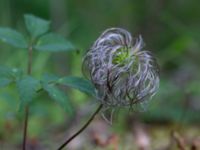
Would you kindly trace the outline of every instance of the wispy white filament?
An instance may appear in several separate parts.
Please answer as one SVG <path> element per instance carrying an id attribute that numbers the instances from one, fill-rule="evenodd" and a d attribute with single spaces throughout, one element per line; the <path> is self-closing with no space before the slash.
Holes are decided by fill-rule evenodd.
<path id="1" fill-rule="evenodd" d="M 159 84 L 159 75 L 157 62 L 150 51 L 146 51 L 142 50 L 144 44 L 141 36 L 134 41 L 130 33 L 124 29 L 118 28 L 110 28 L 103 32 L 90 49 L 84 58 L 84 64 L 83 62 L 84 71 L 88 72 L 90 78 L 96 89 L 98 98 L 103 105 L 107 108 L 112 107 L 130 106 L 131 107 L 135 104 L 141 103 L 150 99 L 156 92 L 158 88 Z"/>

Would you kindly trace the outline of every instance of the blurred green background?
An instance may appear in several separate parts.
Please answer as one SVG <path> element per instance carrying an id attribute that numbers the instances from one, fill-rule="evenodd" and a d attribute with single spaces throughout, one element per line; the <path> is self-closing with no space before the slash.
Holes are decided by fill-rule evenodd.
<path id="1" fill-rule="evenodd" d="M 169 125 L 173 124 L 177 124 L 182 127 L 193 125 L 197 126 L 200 125 L 200 30 L 200 1 L 196 0 L 99 0 L 0 0 L 0 27 L 11 27 L 27 34 L 23 20 L 23 15 L 29 13 L 51 21 L 51 30 L 64 36 L 76 46 L 80 51 L 80 53 L 71 52 L 69 53 L 40 53 L 34 55 L 33 75 L 39 77 L 44 73 L 55 73 L 61 76 L 67 75 L 82 76 L 81 70 L 82 58 L 85 53 L 102 31 L 110 27 L 121 27 L 126 29 L 131 32 L 134 37 L 142 36 L 146 44 L 145 49 L 150 50 L 154 53 L 160 65 L 161 74 L 160 75 L 161 81 L 160 88 L 157 94 L 151 101 L 146 111 L 141 113 L 138 110 L 136 113 L 140 121 L 149 124 Z M 48 99 L 39 101 L 44 98 L 42 96 L 33 105 L 29 127 L 29 136 L 34 139 L 39 137 L 43 139 L 49 131 L 53 133 L 66 131 L 70 121 L 70 117 L 58 106 Z M 0 142 L 5 143 L 11 143 L 14 145 L 20 144 L 23 118 L 23 112 L 18 112 L 19 98 L 15 91 L 11 90 L 14 87 L 7 87 L 9 88 L 0 90 Z M 6 65 L 11 67 L 26 68 L 27 54 L 24 50 L 14 49 L 0 41 L 0 65 Z M 81 108 L 89 107 L 91 111 L 95 108 L 96 101 L 86 95 L 79 92 L 66 89 L 76 113 Z M 125 117 L 118 116 L 118 123 L 113 125 L 116 130 L 126 130 L 126 127 L 122 123 Z M 91 112 L 87 111 L 85 117 Z M 48 143 L 48 139 L 46 139 L 45 144 Z"/>

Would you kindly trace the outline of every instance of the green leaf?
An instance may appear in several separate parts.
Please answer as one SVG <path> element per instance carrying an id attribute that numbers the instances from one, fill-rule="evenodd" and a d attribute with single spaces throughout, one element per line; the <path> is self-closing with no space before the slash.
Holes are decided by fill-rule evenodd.
<path id="1" fill-rule="evenodd" d="M 3 87 L 7 86 L 8 85 L 12 82 L 10 79 L 6 78 L 0 78 L 0 88 Z"/>
<path id="2" fill-rule="evenodd" d="M 17 82 L 17 87 L 19 92 L 20 98 L 20 109 L 29 104 L 37 94 L 37 88 L 38 90 L 40 86 L 41 86 L 39 81 L 36 79 L 30 76 L 27 76 Z"/>
<path id="3" fill-rule="evenodd" d="M 0 78 L 12 78 L 12 74 L 11 76 L 12 73 L 12 69 L 8 67 L 4 66 L 0 66 Z"/>
<path id="4" fill-rule="evenodd" d="M 72 107 L 71 105 L 68 97 L 65 93 L 55 86 L 50 84 L 44 84 L 43 89 L 44 87 L 44 90 L 48 93 L 50 97 L 54 100 L 62 107 L 63 107 L 63 109 L 71 114 L 72 112 Z"/>
<path id="5" fill-rule="evenodd" d="M 63 37 L 57 34 L 51 33 L 45 35 L 41 37 L 40 37 L 36 44 L 35 49 L 41 51 L 55 52 L 62 51 L 68 51 L 73 50 L 75 49 L 73 45 Z"/>
<path id="6" fill-rule="evenodd" d="M 31 14 L 28 14 L 24 15 L 24 16 L 26 27 L 29 32 L 33 38 L 35 38 L 45 33 L 49 30 L 50 26 L 50 22 L 46 20 L 40 18 L 32 15 Z"/>
<path id="7" fill-rule="evenodd" d="M 14 30 L 13 29 L 0 27 L 0 40 L 1 40 L 6 43 L 11 45 L 17 48 L 27 48 L 28 46 L 28 44 L 26 43 L 28 43 L 22 34 Z"/>
<path id="8" fill-rule="evenodd" d="M 22 75 L 22 71 L 16 68 L 11 68 L 3 66 L 0 66 L 0 87 L 4 87 L 8 85 L 12 82 L 20 79 Z"/>
<path id="9" fill-rule="evenodd" d="M 68 76 L 70 77 L 64 77 L 58 80 L 58 83 L 66 86 L 69 86 L 76 89 L 80 90 L 80 91 L 88 94 L 91 95 L 95 96 L 95 89 L 93 85 L 92 86 L 91 82 L 85 79 L 78 77 L 74 77 Z"/>
<path id="10" fill-rule="evenodd" d="M 23 71 L 20 69 L 16 68 L 12 68 L 11 73 L 11 75 L 15 82 L 16 81 L 21 79 L 23 75 Z"/>

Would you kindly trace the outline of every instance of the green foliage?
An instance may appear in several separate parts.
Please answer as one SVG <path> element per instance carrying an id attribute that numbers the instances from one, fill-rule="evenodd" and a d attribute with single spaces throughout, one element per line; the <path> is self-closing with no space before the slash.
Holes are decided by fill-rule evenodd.
<path id="1" fill-rule="evenodd" d="M 6 78 L 0 78 L 0 87 L 4 87 L 10 84 L 11 82 L 12 81 Z"/>
<path id="2" fill-rule="evenodd" d="M 64 77 L 59 79 L 57 83 L 67 86 L 80 90 L 80 91 L 88 94 L 91 95 L 95 96 L 95 91 L 93 86 L 90 81 L 87 80 L 79 77 L 75 77 L 69 76 L 68 77 Z"/>
<path id="3" fill-rule="evenodd" d="M 62 91 L 54 85 L 48 84 L 44 84 L 43 86 L 44 90 L 48 93 L 50 97 L 54 100 L 65 110 L 71 114 L 72 112 L 72 107 L 69 100 L 68 96 Z"/>
<path id="4" fill-rule="evenodd" d="M 40 87 L 41 86 L 39 80 L 36 79 L 30 76 L 26 76 L 21 79 L 22 80 L 17 81 L 17 87 L 19 92 L 20 100 L 20 108 L 24 107 L 25 106 L 31 102 L 37 94 L 37 91 Z"/>
<path id="5" fill-rule="evenodd" d="M 22 34 L 18 32 L 13 29 L 0 27 L 0 39 L 4 42 L 13 46 L 17 48 L 27 48 L 31 46 L 35 49 L 40 51 L 44 51 L 53 52 L 75 50 L 75 47 L 68 41 L 63 37 L 62 36 L 55 33 L 47 33 L 50 27 L 50 22 L 42 19 L 38 17 L 32 16 L 34 15 L 26 14 L 28 15 L 24 15 L 24 17 L 26 28 L 30 34 L 29 41 L 30 39 L 29 43 Z"/>
<path id="6" fill-rule="evenodd" d="M 51 52 L 66 51 L 73 50 L 75 49 L 73 45 L 63 37 L 57 34 L 53 33 L 50 33 L 45 35 L 40 38 L 39 39 L 36 44 L 35 49 L 41 51 L 47 51 Z"/>
<path id="7" fill-rule="evenodd" d="M 14 81 L 15 81 L 21 78 L 22 74 L 22 71 L 16 68 L 11 68 L 13 69 L 4 66 L 0 66 L 0 87 L 4 87 L 8 85 Z"/>
<path id="8" fill-rule="evenodd" d="M 4 67 L 0 67 L 0 87 L 4 87 L 11 83 L 12 80 L 10 78 L 10 73 L 11 73 L 9 69 Z"/>
<path id="9" fill-rule="evenodd" d="M 80 77 L 68 76 L 63 77 L 59 77 L 55 75 L 51 74 L 45 74 L 42 78 L 42 79 L 41 83 L 42 82 L 46 84 L 53 84 L 62 85 L 76 89 L 80 91 L 89 95 L 95 96 L 95 89 L 93 85 L 90 81 Z"/>
<path id="10" fill-rule="evenodd" d="M 40 91 L 46 91 L 50 97 L 54 100 L 68 112 L 72 114 L 72 106 L 68 97 L 65 93 L 56 86 L 57 83 L 73 87 L 88 94 L 92 94 L 92 87 L 90 87 L 89 83 L 81 78 L 71 77 L 68 78 L 66 77 L 60 80 L 56 75 L 47 75 L 43 77 L 41 81 L 36 79 L 29 75 L 27 76 L 23 75 L 21 71 L 17 69 L 13 69 L 5 67 L 0 67 L 0 87 L 4 87 L 12 83 L 16 84 L 18 91 L 20 99 L 20 109 L 21 109 L 28 105 L 39 95 Z M 29 33 L 29 41 L 27 41 L 22 34 L 12 29 L 6 28 L 0 28 L 0 39 L 4 42 L 18 48 L 27 48 L 27 51 L 31 46 L 34 50 L 51 52 L 68 51 L 75 50 L 74 46 L 62 36 L 55 33 L 47 33 L 50 27 L 50 22 L 32 15 L 28 14 L 24 16 L 25 24 L 27 29 Z M 57 82 L 61 80 L 63 82 Z M 70 78 L 72 81 L 70 82 Z"/>
<path id="11" fill-rule="evenodd" d="M 6 43 L 11 45 L 17 48 L 27 48 L 28 46 L 27 42 L 24 36 L 20 33 L 12 29 L 4 27 L 0 27 L 0 40 L 1 40 Z"/>
<path id="12" fill-rule="evenodd" d="M 30 14 L 28 14 L 24 15 L 24 16 L 26 27 L 30 34 L 33 38 L 36 38 L 41 35 L 45 33 L 49 30 L 50 26 L 50 22 L 43 19 L 37 17 Z"/>

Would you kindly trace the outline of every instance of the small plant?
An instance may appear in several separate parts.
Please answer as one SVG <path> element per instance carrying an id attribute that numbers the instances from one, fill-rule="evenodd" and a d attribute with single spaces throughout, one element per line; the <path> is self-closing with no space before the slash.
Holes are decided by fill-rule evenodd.
<path id="1" fill-rule="evenodd" d="M 67 111 L 71 110 L 66 94 L 56 86 L 61 85 L 72 87 L 95 97 L 99 100 L 99 106 L 83 127 L 65 141 L 58 149 L 59 150 L 63 149 L 66 145 L 82 132 L 91 122 L 98 113 L 102 110 L 104 111 L 108 109 L 114 110 L 117 108 L 131 108 L 136 104 L 142 104 L 153 97 L 157 90 L 159 85 L 158 65 L 153 55 L 148 51 L 143 51 L 142 49 L 144 45 L 141 37 L 140 37 L 134 41 L 130 33 L 124 29 L 118 28 L 111 28 L 103 32 L 86 54 L 83 61 L 83 71 L 86 77 L 88 77 L 91 82 L 85 79 L 78 77 L 68 76 L 60 78 L 55 75 L 48 76 L 46 75 L 39 80 L 32 76 L 32 65 L 33 53 L 43 51 L 52 52 L 67 51 L 76 51 L 73 45 L 60 35 L 53 33 L 48 33 L 50 26 L 50 22 L 34 16 L 32 15 L 26 15 L 24 16 L 26 28 L 29 33 L 28 40 L 20 33 L 12 29 L 6 28 L 0 28 L 0 39 L 5 42 L 17 48 L 25 49 L 28 54 L 27 70 L 25 74 L 21 69 L 4 67 L 0 67 L 0 87 L 4 87 L 12 83 L 16 84 L 20 97 L 20 109 L 25 110 L 23 141 L 23 150 L 26 150 L 26 145 L 28 122 L 30 104 L 38 95 L 41 91 L 45 91 L 51 98 L 57 102 Z"/>
<path id="2" fill-rule="evenodd" d="M 19 94 L 20 98 L 20 105 L 19 109 L 25 111 L 24 125 L 23 142 L 22 150 L 26 150 L 27 131 L 28 125 L 29 113 L 30 105 L 37 97 L 41 91 L 45 91 L 48 95 L 68 112 L 71 110 L 69 100 L 67 96 L 63 91 L 58 88 L 58 85 L 62 85 L 74 88 L 91 95 L 94 95 L 94 89 L 90 82 L 82 78 L 78 77 L 68 76 L 60 78 L 55 75 L 43 75 L 40 80 L 32 76 L 33 53 L 42 52 L 40 51 L 51 52 L 58 52 L 62 51 L 66 52 L 70 51 L 74 51 L 76 50 L 74 46 L 62 36 L 55 33 L 50 33 L 49 30 L 50 26 L 50 22 L 34 16 L 29 14 L 24 16 L 25 26 L 29 34 L 27 38 L 22 34 L 13 29 L 2 27 L 0 27 L 0 40 L 18 49 L 24 49 L 24 51 L 27 55 L 28 59 L 26 72 L 22 71 L 23 69 L 12 68 L 4 66 L 0 66 L 0 87 L 5 87 L 12 83 L 12 84 L 16 84 L 17 90 Z"/>

